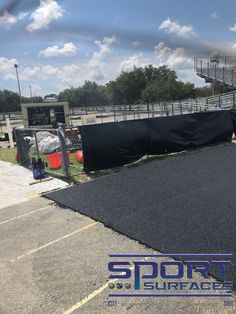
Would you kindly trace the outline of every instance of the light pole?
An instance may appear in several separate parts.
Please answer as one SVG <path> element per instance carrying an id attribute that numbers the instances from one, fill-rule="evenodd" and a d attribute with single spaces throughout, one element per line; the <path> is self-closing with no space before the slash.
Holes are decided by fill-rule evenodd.
<path id="1" fill-rule="evenodd" d="M 16 72 L 18 87 L 20 99 L 20 104 L 22 104 L 22 99 L 20 85 L 18 71 L 18 65 L 16 64 L 14 64 L 15 70 L 16 68 Z"/>
<path id="2" fill-rule="evenodd" d="M 31 85 L 29 86 L 30 92 L 31 102 L 33 102 L 32 93 L 32 89 Z"/>

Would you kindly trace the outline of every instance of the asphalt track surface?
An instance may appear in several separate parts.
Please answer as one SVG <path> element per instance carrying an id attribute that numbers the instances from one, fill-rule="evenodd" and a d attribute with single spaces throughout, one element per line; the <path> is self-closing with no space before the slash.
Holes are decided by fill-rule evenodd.
<path id="1" fill-rule="evenodd" d="M 233 253 L 233 265 L 227 273 L 227 278 L 236 282 L 236 169 L 235 165 L 236 159 L 236 144 L 231 144 L 205 148 L 201 150 L 154 160 L 132 168 L 125 168 L 120 172 L 102 177 L 90 182 L 74 186 L 54 192 L 49 193 L 45 196 L 61 205 L 79 212 L 101 222 L 106 226 L 161 252 L 166 253 Z M 218 272 L 213 268 L 212 273 L 215 277 L 219 278 Z"/>

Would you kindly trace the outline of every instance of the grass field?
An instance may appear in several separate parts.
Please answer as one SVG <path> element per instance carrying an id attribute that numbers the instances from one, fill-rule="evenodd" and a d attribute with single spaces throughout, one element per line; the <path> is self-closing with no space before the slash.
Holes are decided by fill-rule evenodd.
<path id="1" fill-rule="evenodd" d="M 0 148 L 0 160 L 10 162 L 14 164 L 17 164 L 16 155 L 16 148 Z"/>

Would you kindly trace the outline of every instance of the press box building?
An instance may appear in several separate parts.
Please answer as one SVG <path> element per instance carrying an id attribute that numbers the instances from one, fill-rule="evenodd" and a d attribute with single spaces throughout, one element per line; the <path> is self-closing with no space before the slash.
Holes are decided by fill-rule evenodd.
<path id="1" fill-rule="evenodd" d="M 69 109 L 68 102 L 60 102 L 48 101 L 41 103 L 28 103 L 22 104 L 22 108 L 23 122 L 25 128 L 50 127 L 56 122 L 61 123 L 68 125 L 70 124 L 69 117 Z"/>

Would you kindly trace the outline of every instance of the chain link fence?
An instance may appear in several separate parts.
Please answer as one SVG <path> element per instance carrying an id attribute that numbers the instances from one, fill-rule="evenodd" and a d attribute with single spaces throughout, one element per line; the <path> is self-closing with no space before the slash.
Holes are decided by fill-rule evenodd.
<path id="1" fill-rule="evenodd" d="M 118 122 L 123 121 L 141 119 L 158 117 L 179 115 L 186 114 L 190 114 L 198 112 L 214 111 L 223 109 L 227 110 L 235 108 L 236 104 L 236 92 L 227 93 L 203 98 L 191 99 L 179 101 L 168 101 L 157 103 L 130 105 L 106 106 L 71 108 L 70 117 L 70 121 L 71 125 L 76 126 L 98 123 Z"/>
<path id="2" fill-rule="evenodd" d="M 84 108 L 83 107 L 77 108 L 71 108 L 70 117 L 70 121 L 71 125 L 76 126 L 98 123 L 102 123 L 117 122 L 131 120 L 150 118 L 165 116 L 185 114 L 189 114 L 203 111 L 214 110 L 220 107 L 219 102 L 219 97 L 213 99 L 208 104 L 208 98 L 200 98 L 192 100 L 193 99 L 182 101 L 169 101 L 157 103 L 130 105 L 88 107 Z"/>
<path id="3" fill-rule="evenodd" d="M 80 175 L 83 170 L 83 166 L 76 158 L 76 153 L 81 150 L 81 140 L 78 127 L 67 127 L 61 126 L 57 129 L 31 129 L 19 128 L 15 129 L 15 134 L 17 150 L 17 158 L 20 165 L 32 170 L 32 161 L 34 158 L 37 162 L 39 159 L 46 164 L 45 170 L 47 174 L 55 176 L 70 181 L 76 178 L 76 176 Z"/>

